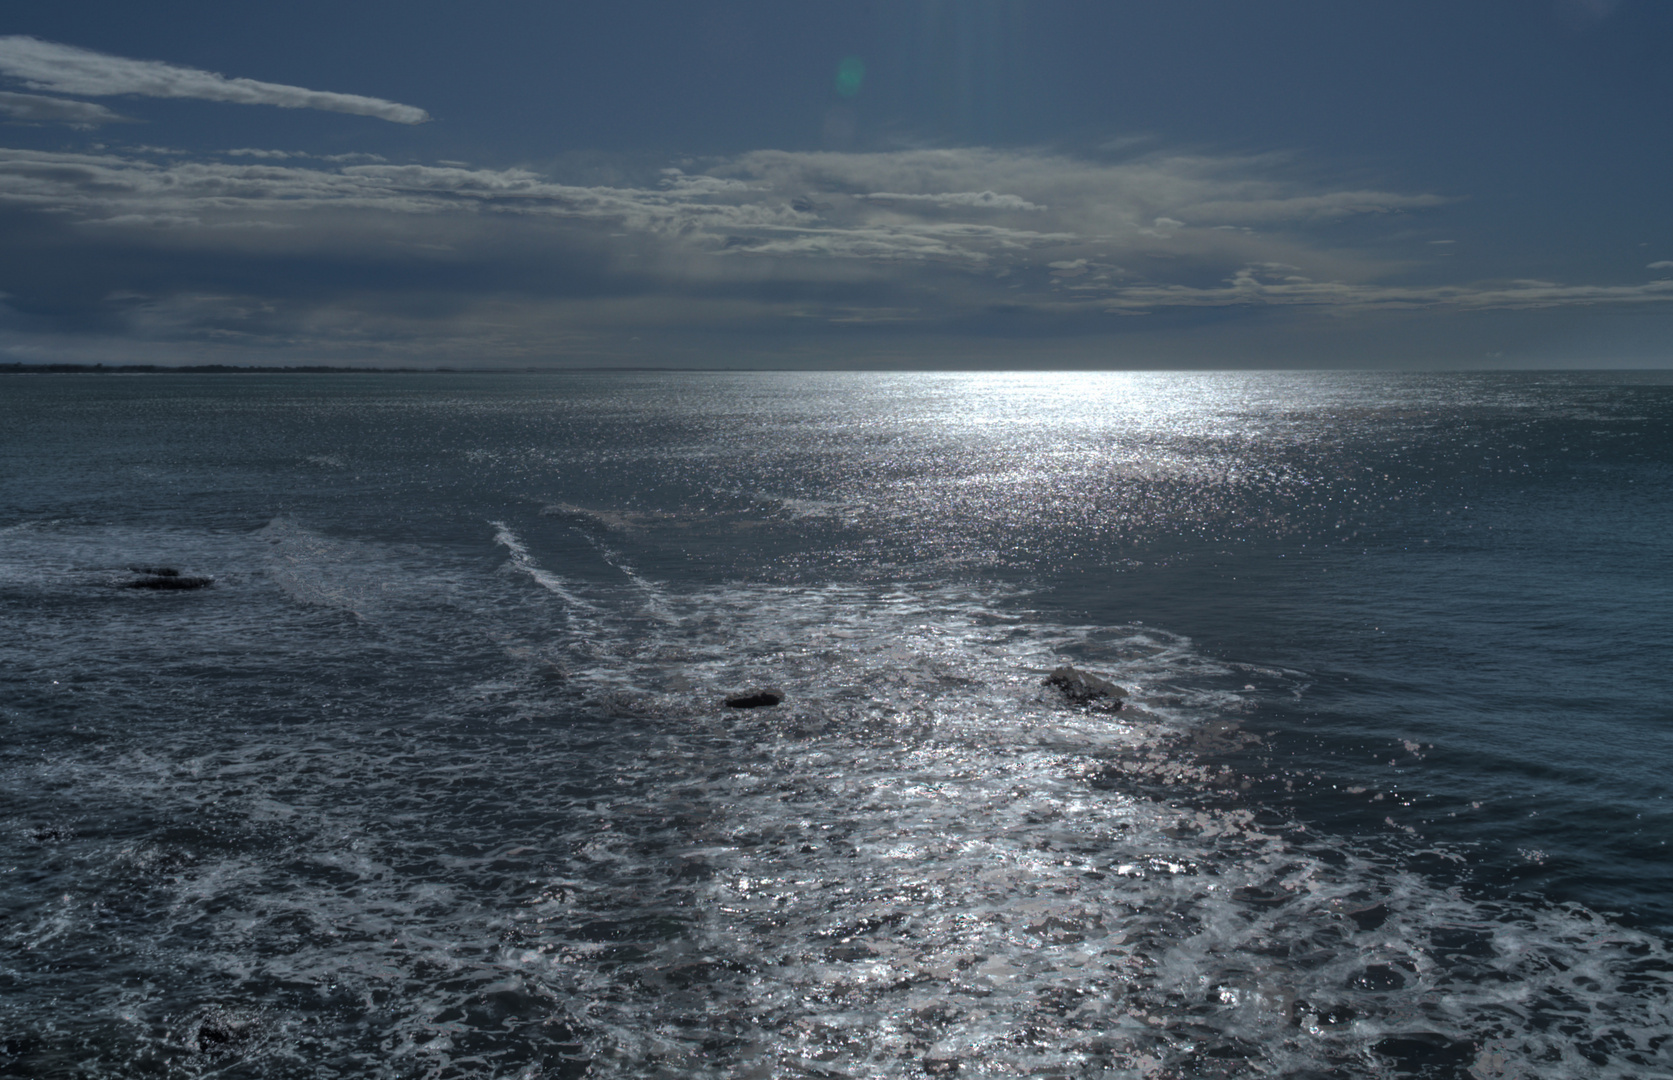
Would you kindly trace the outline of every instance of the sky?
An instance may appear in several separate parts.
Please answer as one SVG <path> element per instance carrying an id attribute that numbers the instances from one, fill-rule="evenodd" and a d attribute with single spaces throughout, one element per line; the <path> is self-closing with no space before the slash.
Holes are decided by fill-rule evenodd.
<path id="1" fill-rule="evenodd" d="M 518 1 L 61 2 L 0 11 L 0 362 L 510 367 L 917 368 L 1592 368 L 1673 367 L 1673 5 L 1664 0 L 1145 0 L 616 0 L 606 5 Z"/>

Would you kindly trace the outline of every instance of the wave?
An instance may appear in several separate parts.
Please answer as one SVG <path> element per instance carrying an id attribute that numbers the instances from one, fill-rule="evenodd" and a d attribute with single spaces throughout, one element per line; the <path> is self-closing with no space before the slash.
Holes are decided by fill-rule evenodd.
<path id="1" fill-rule="evenodd" d="M 1216 748 L 1259 741 L 1247 725 L 1260 698 L 1301 692 L 1307 673 L 1232 664 L 1157 626 L 1069 624 L 1033 609 L 1026 589 L 982 583 L 670 585 L 594 545 L 621 577 L 554 574 L 506 522 L 491 523 L 514 575 L 482 572 L 483 541 L 456 567 L 386 546 L 339 543 L 278 520 L 256 536 L 283 582 L 273 604 L 332 602 L 378 621 L 296 620 L 288 658 L 248 677 L 115 714 L 104 740 L 4 758 L 4 782 L 33 817 L 13 862 L 57 874 L 51 897 L 9 908 L 19 991 L 0 1018 L 52 1054 L 63 1038 L 86 1067 L 206 1075 L 233 1062 L 264 1075 L 738 1075 L 1517 1076 L 1629 1077 L 1673 1071 L 1673 961 L 1663 940 L 1577 906 L 1473 894 L 1455 871 L 1472 854 L 1405 837 L 1329 836 L 1252 803 Z M 1071 707 L 1042 683 L 1064 661 L 1096 671 L 1128 690 L 1126 708 L 1110 714 Z M 357 694 L 319 675 L 322 652 L 352 658 L 382 642 Z M 48 1033 L 36 1013 L 79 978 L 83 1015 Z M 727 709 L 726 693 L 768 683 L 788 695 L 776 709 Z M 277 611 L 252 591 L 245 619 L 260 627 Z M 114 828 L 141 808 L 150 828 Z M 140 973 L 172 972 L 166 994 Z"/>
<path id="2" fill-rule="evenodd" d="M 510 564 L 549 592 L 563 600 L 569 606 L 580 611 L 592 612 L 598 610 L 594 605 L 578 596 L 562 578 L 543 569 L 534 560 L 520 537 L 502 522 L 493 521 L 489 523 L 496 529 L 494 541 L 505 548 L 510 556 Z"/>

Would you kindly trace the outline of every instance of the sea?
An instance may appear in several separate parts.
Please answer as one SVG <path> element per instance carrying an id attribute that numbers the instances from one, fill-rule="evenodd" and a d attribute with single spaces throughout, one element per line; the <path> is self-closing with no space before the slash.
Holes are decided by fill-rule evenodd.
<path id="1" fill-rule="evenodd" d="M 921 1077 L 1652 1078 L 1673 1074 L 1673 373 L 641 373 L 204 373 L 7 375 L 0 379 L 0 1075 L 57 1078 Z M 1065 665 L 1116 687 L 1083 700 L 1048 682 Z"/>

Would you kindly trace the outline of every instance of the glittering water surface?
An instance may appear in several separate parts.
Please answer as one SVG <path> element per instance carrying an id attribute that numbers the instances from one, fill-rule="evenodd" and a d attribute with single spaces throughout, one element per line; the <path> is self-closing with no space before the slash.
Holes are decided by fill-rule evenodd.
<path id="1" fill-rule="evenodd" d="M 635 375 L 605 376 L 284 376 L 10 377 L 0 389 L 0 916 L 0 1074 L 47 1077 L 1019 1076 L 1640 1077 L 1673 1073 L 1667 783 L 1673 739 L 1668 491 L 1673 453 L 1673 380 L 1658 376 L 1041 375 Z M 1064 662 L 1101 674 L 1128 691 L 1120 712 L 1074 705 L 1042 681 Z M 135 588 L 161 567 L 215 580 L 204 589 Z M 786 695 L 776 708 L 730 709 L 727 695 L 769 685 Z"/>

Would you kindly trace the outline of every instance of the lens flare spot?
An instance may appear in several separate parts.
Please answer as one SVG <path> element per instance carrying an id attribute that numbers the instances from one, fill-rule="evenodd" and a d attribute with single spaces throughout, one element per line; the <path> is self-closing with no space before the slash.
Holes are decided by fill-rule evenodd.
<path id="1" fill-rule="evenodd" d="M 860 57 L 851 56 L 843 58 L 839 65 L 835 83 L 836 93 L 845 98 L 854 98 L 859 92 L 865 75 L 866 65 Z"/>

